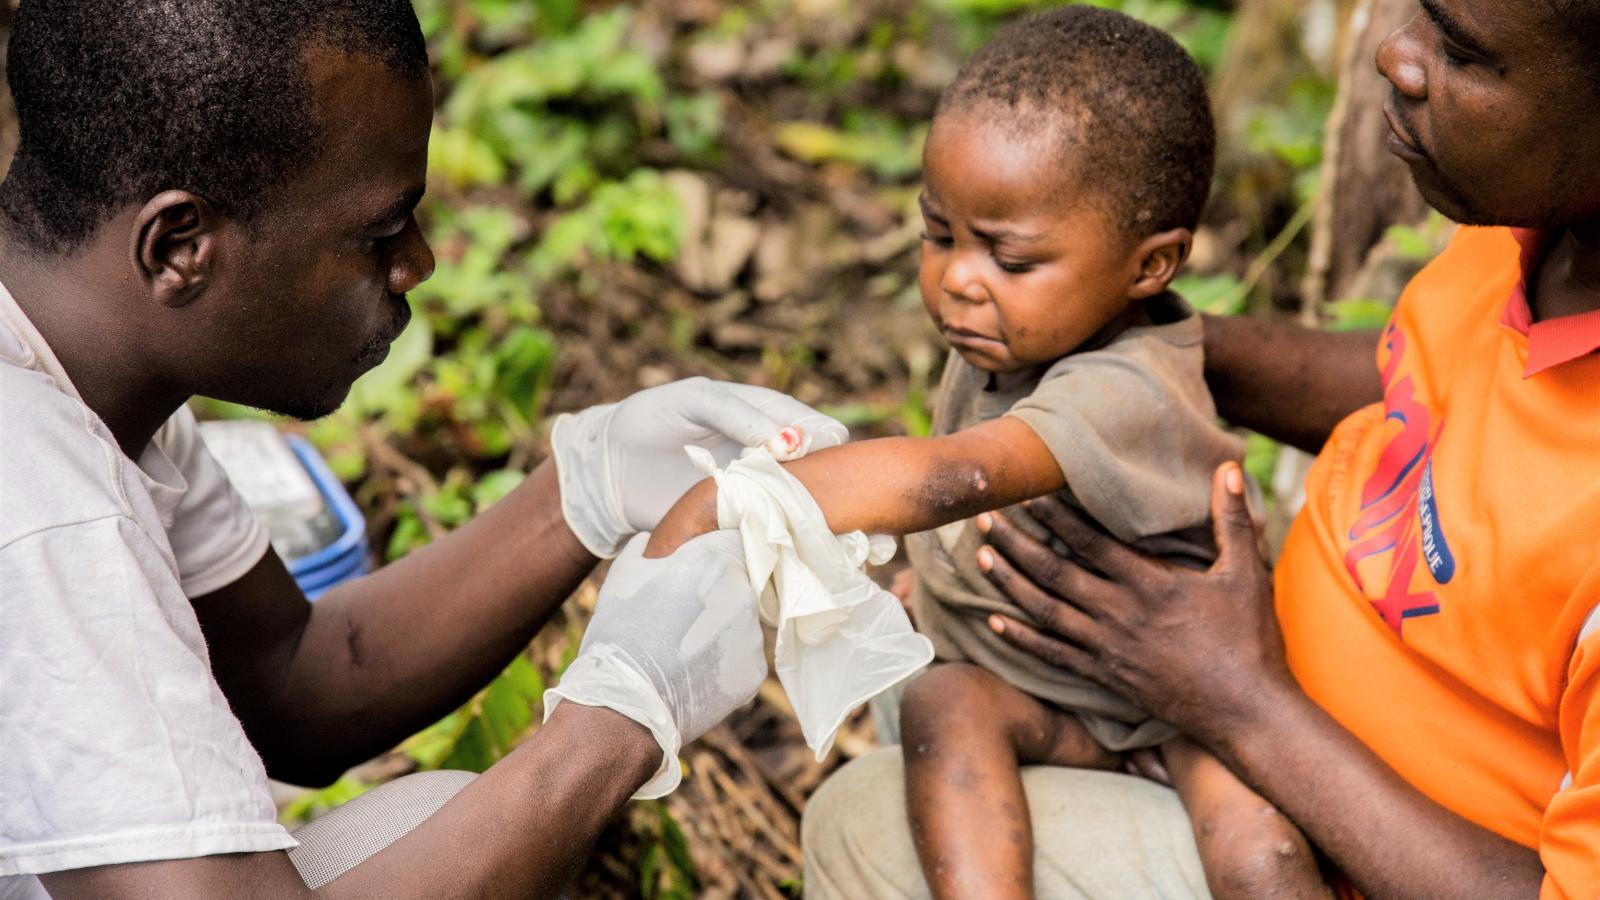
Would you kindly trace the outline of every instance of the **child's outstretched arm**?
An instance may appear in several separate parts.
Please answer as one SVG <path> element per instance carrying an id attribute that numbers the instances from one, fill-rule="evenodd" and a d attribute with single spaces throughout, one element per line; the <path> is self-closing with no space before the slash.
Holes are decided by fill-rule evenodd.
<path id="1" fill-rule="evenodd" d="M 935 438 L 889 438 L 859 442 L 828 449 L 784 466 L 807 488 L 823 512 L 831 530 L 839 534 L 859 530 L 876 533 L 906 534 L 921 531 L 1058 490 L 1065 479 L 1052 453 L 1028 425 L 1018 419 L 1004 416 L 954 434 Z M 678 500 L 654 531 L 644 554 L 650 557 L 669 555 L 680 543 L 717 528 L 715 481 L 706 478 Z"/>

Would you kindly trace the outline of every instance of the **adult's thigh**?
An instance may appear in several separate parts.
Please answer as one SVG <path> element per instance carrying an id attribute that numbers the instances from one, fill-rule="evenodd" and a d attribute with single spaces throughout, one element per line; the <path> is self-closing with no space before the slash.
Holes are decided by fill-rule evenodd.
<path id="1" fill-rule="evenodd" d="M 1174 792 L 1144 779 L 1111 773 L 1056 767 L 1031 767 L 1022 769 L 1036 843 L 1035 880 L 1038 897 L 1053 900 L 1123 900 L 1130 897 L 1187 900 L 1209 897 L 1188 820 Z M 806 896 L 812 900 L 871 898 L 921 898 L 929 896 L 913 846 L 905 812 L 904 769 L 898 746 L 857 759 L 833 775 L 808 803 L 802 826 Z"/>

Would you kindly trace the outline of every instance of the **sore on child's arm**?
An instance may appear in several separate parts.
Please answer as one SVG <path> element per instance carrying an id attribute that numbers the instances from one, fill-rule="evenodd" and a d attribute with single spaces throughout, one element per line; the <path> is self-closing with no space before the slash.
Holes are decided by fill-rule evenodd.
<path id="1" fill-rule="evenodd" d="M 847 444 L 819 452 L 784 466 L 809 490 L 835 534 L 859 530 L 875 533 L 905 534 L 921 531 L 1061 489 L 1066 481 L 1053 455 L 1028 425 L 1015 418 L 1004 416 L 951 435 L 933 438 L 888 438 Z M 655 529 L 646 548 L 646 557 L 667 556 L 685 541 L 717 528 L 716 482 L 706 478 L 680 498 Z"/>

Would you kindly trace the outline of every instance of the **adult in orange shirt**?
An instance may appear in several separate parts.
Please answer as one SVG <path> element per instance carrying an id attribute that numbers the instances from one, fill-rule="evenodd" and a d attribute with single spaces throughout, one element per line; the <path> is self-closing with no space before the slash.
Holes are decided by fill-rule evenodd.
<path id="1" fill-rule="evenodd" d="M 1328 335 L 1255 321 L 1207 320 L 1207 369 L 1221 411 L 1231 420 L 1321 453 L 1308 481 L 1308 505 L 1293 527 L 1274 580 L 1258 555 L 1237 467 L 1220 469 L 1213 496 L 1221 558 L 1207 573 L 1184 570 L 1138 555 L 1048 499 L 1032 509 L 1089 567 L 1060 557 L 995 516 L 979 563 L 1033 616 L 1034 624 L 996 619 L 991 626 L 1051 662 L 1100 681 L 1188 733 L 1297 823 L 1355 889 L 1370 897 L 1596 897 L 1600 892 L 1600 582 L 1600 355 L 1600 22 L 1600 2 L 1423 0 L 1420 12 L 1380 48 L 1377 65 L 1395 87 L 1386 107 L 1394 131 L 1389 141 L 1430 203 L 1450 217 L 1469 226 L 1406 291 L 1388 328 L 1365 336 Z M 811 867 L 873 865 L 876 837 L 860 833 L 807 852 Z M 1040 845 L 1051 865 L 1094 867 L 1098 861 Z M 1064 815 L 1116 815 L 1062 797 Z M 820 794 L 807 820 L 837 806 Z M 862 788 L 847 769 L 836 782 Z"/>
<path id="2" fill-rule="evenodd" d="M 1000 622 L 1018 643 L 1094 676 L 1184 728 L 1296 821 L 1357 889 L 1370 896 L 1595 897 L 1600 891 L 1600 655 L 1600 482 L 1593 469 L 1600 450 L 1600 143 L 1600 4 L 1425 0 L 1418 15 L 1380 48 L 1377 65 L 1395 87 L 1387 106 L 1391 149 L 1409 164 L 1418 187 L 1435 208 L 1468 226 L 1408 288 L 1377 344 L 1378 379 L 1350 374 L 1348 356 L 1371 348 L 1248 323 L 1209 322 L 1208 359 L 1220 407 L 1230 418 L 1321 451 L 1307 483 L 1308 504 L 1294 525 L 1273 580 L 1255 554 L 1234 471 L 1220 473 L 1216 504 L 1224 558 L 1210 573 L 1192 574 L 1161 566 L 1084 528 L 1053 502 L 1038 511 L 1105 579 L 1056 558 L 996 521 L 991 540 L 1053 598 L 1048 598 L 1000 557 L 993 569 L 1052 635 Z"/>

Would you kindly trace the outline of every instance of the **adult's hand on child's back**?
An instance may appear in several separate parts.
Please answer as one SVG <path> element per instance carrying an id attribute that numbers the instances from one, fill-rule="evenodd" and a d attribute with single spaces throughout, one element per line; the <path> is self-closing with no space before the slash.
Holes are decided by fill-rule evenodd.
<path id="1" fill-rule="evenodd" d="M 1028 512 L 1072 549 L 1078 560 L 1065 558 L 994 514 L 979 517 L 991 546 L 979 550 L 979 566 L 1035 620 L 1031 625 L 997 615 L 990 622 L 1010 642 L 1050 663 L 1095 680 L 1213 748 L 1273 709 L 1279 688 L 1296 690 L 1285 661 L 1282 638 L 1274 611 L 1271 578 L 1257 548 L 1255 530 L 1244 499 L 1242 474 L 1236 464 L 1222 466 L 1214 477 L 1212 505 L 1219 556 L 1210 569 L 1197 571 L 1147 556 L 1110 537 L 1053 497 L 1031 501 Z"/>

